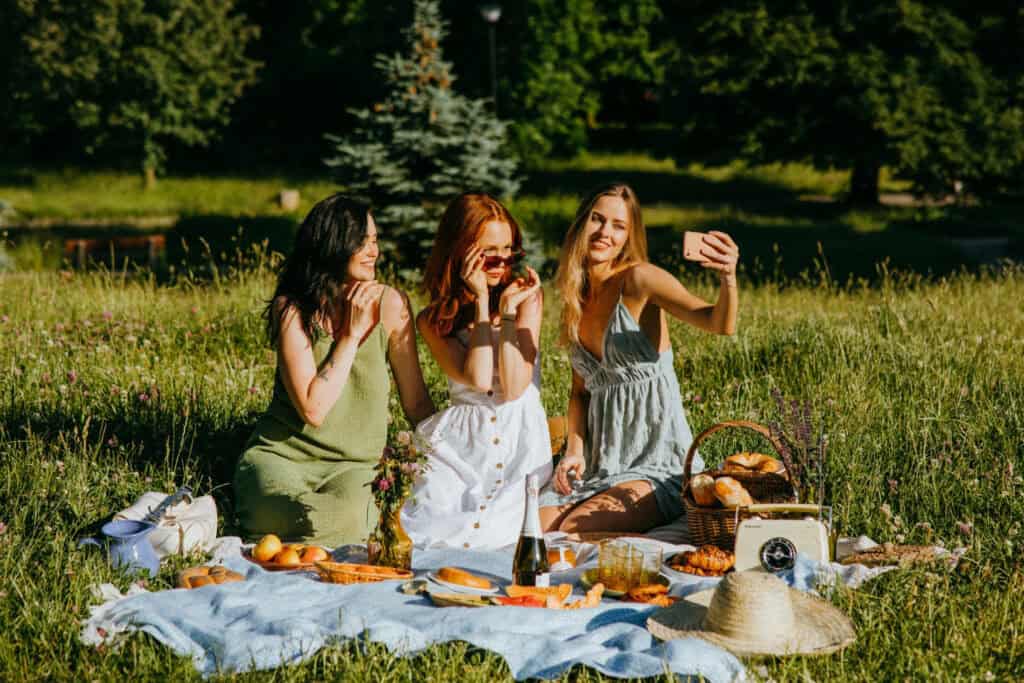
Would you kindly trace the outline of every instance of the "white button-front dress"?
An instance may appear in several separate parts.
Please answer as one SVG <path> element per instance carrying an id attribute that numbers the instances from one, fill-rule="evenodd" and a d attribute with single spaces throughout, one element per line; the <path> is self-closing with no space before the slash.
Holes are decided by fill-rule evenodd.
<path id="1" fill-rule="evenodd" d="M 525 505 L 525 478 L 536 473 L 540 482 L 547 482 L 553 472 L 547 418 L 540 399 L 540 356 L 535 361 L 532 382 L 518 399 L 508 401 L 504 398 L 497 372 L 497 360 L 491 391 L 478 392 L 449 378 L 450 407 L 423 421 L 417 428 L 417 435 L 431 443 L 430 468 L 417 484 L 402 512 L 402 525 L 417 547 L 501 548 L 515 543 L 520 535 Z"/>

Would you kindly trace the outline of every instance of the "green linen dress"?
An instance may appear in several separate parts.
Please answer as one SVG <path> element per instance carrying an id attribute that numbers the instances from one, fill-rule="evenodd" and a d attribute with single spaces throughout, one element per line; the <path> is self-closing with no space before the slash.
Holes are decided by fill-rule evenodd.
<path id="1" fill-rule="evenodd" d="M 382 324 L 378 324 L 358 349 L 345 387 L 319 428 L 304 423 L 293 405 L 277 371 L 271 403 L 257 424 L 236 469 L 234 482 L 238 520 L 242 536 L 253 540 L 271 532 L 286 541 L 312 542 L 333 548 L 346 543 L 363 543 L 377 522 L 377 513 L 368 484 L 386 442 L 390 380 L 386 359 L 387 338 Z M 316 327 L 313 350 L 318 368 L 333 351 L 333 337 Z"/>

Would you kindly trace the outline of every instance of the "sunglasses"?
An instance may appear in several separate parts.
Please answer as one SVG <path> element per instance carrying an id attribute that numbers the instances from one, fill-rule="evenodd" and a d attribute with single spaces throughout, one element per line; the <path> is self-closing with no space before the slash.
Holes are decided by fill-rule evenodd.
<path id="1" fill-rule="evenodd" d="M 483 267 L 485 269 L 492 269 L 502 265 L 507 267 L 515 265 L 523 256 L 523 252 L 515 252 L 506 257 L 494 256 L 484 256 Z"/>

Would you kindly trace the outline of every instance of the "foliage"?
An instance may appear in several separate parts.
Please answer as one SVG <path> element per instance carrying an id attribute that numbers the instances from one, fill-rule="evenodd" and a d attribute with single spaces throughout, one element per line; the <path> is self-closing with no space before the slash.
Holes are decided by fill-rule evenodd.
<path id="1" fill-rule="evenodd" d="M 506 124 L 493 116 L 484 100 L 473 100 L 454 92 L 451 65 L 443 59 L 441 45 L 447 30 L 435 0 L 416 0 L 414 22 L 405 32 L 409 51 L 404 55 L 379 56 L 377 67 L 390 89 L 385 99 L 368 110 L 351 110 L 359 125 L 349 136 L 328 136 L 334 156 L 326 161 L 340 183 L 351 192 L 367 196 L 373 202 L 375 215 L 383 227 L 381 242 L 403 266 L 422 262 L 422 251 L 430 245 L 437 220 L 446 203 L 460 192 L 474 188 L 504 197 L 513 196 L 518 187 L 515 160 L 506 153 Z"/>
<path id="2" fill-rule="evenodd" d="M 551 156 L 573 157 L 586 146 L 588 128 L 594 126 L 602 105 L 602 93 L 617 89 L 608 87 L 611 82 L 622 88 L 624 83 L 636 82 L 643 86 L 660 81 L 659 50 L 652 45 L 651 27 L 662 17 L 656 0 L 617 0 L 599 3 L 594 0 L 530 0 L 526 7 L 525 30 L 520 63 L 512 65 L 512 98 L 507 110 L 514 113 L 513 134 L 516 148 L 523 159 L 534 164 Z"/>
<path id="3" fill-rule="evenodd" d="M 677 155 L 688 158 L 701 154 L 726 158 L 735 153 L 754 160 L 813 159 L 818 164 L 852 168 L 851 199 L 876 202 L 879 168 L 889 164 L 898 174 L 913 181 L 916 191 L 943 195 L 959 180 L 975 193 L 985 190 L 984 184 L 1012 176 L 1024 162 L 1024 103 L 1020 95 L 1021 68 L 1014 73 L 1000 72 L 984 50 L 994 34 L 1019 42 L 1020 17 L 1009 18 L 999 11 L 953 3 L 925 3 L 913 0 L 889 5 L 853 0 L 832 3 L 792 3 L 739 0 L 725 3 L 697 0 L 673 8 L 669 16 L 681 27 L 669 82 L 673 87 L 672 115 L 684 132 Z"/>
<path id="4" fill-rule="evenodd" d="M 166 145 L 171 141 L 191 146 L 208 146 L 228 119 L 228 108 L 254 79 L 258 64 L 245 56 L 246 47 L 259 31 L 234 10 L 235 0 L 27 0 L 14 5 L 23 26 L 17 65 L 21 76 L 15 97 L 38 112 L 53 112 L 37 127 L 58 126 L 64 121 L 75 128 L 88 153 L 113 147 L 139 162 L 151 182 L 164 162 Z"/>

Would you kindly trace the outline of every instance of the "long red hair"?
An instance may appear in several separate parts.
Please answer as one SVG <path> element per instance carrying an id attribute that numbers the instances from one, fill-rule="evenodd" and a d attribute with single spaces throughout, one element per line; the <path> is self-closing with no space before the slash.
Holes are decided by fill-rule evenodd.
<path id="1" fill-rule="evenodd" d="M 512 232 L 512 253 L 521 252 L 522 238 L 519 226 L 506 208 L 496 199 L 485 193 L 468 192 L 460 195 L 450 202 L 441 218 L 432 250 L 426 265 L 422 285 L 432 300 L 426 310 L 428 324 L 442 337 L 450 335 L 472 317 L 470 306 L 475 300 L 461 276 L 463 260 L 470 249 L 479 238 L 486 223 L 496 221 L 506 223 Z M 500 285 L 491 289 L 491 310 L 496 312 L 498 297 L 512 277 L 512 269 L 507 269 Z"/>

